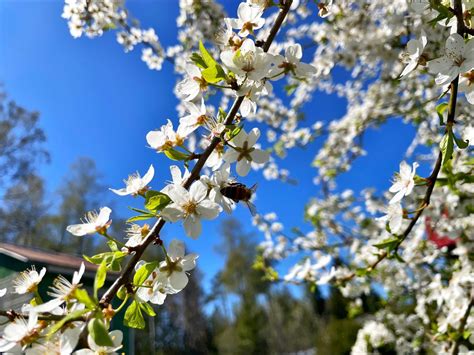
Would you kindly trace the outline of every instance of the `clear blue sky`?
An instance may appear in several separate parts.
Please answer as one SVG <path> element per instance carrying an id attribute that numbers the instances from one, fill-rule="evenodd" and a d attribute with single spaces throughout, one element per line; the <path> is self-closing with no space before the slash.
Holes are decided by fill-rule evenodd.
<path id="1" fill-rule="evenodd" d="M 170 63 L 165 63 L 162 72 L 150 71 L 140 59 L 140 50 L 126 54 L 115 40 L 115 33 L 107 33 L 102 37 L 91 40 L 87 38 L 74 39 L 69 34 L 66 21 L 61 18 L 63 0 L 0 0 L 0 80 L 11 98 L 30 110 L 38 110 L 41 114 L 41 125 L 47 136 L 46 148 L 51 152 L 51 163 L 42 167 L 40 172 L 47 182 L 51 202 L 55 200 L 54 192 L 61 183 L 71 163 L 83 155 L 94 159 L 103 176 L 105 186 L 120 188 L 126 175 L 137 170 L 143 174 L 152 162 L 156 171 L 153 187 L 160 188 L 162 181 L 169 179 L 168 162 L 146 147 L 145 134 L 162 125 L 167 118 L 177 121 L 175 110 L 177 102 L 172 90 L 176 79 Z M 291 175 L 300 182 L 297 186 L 265 181 L 259 173 L 252 173 L 243 181 L 250 185 L 256 181 L 259 185 L 257 207 L 260 213 L 276 211 L 288 230 L 295 226 L 302 227 L 304 203 L 320 191 L 312 182 L 315 172 L 310 164 L 321 143 L 317 141 L 304 150 L 298 149 L 290 153 L 281 166 L 290 169 Z M 367 186 L 375 186 L 381 190 L 389 187 L 389 181 L 413 136 L 413 129 L 397 121 L 390 121 L 383 129 L 369 131 L 365 141 L 369 155 L 358 160 L 351 171 L 339 179 L 341 189 L 350 188 L 358 190 Z M 176 43 L 176 19 L 178 12 L 178 0 L 138 0 L 127 2 L 129 10 L 141 23 L 143 27 L 153 26 L 165 46 Z M 200 254 L 199 266 L 204 274 L 206 287 L 224 260 L 214 251 L 214 245 L 219 241 L 219 220 L 205 223 L 202 236 L 195 242 L 185 237 L 181 225 L 167 226 L 164 235 L 165 241 L 175 237 L 186 239 L 187 247 Z M 305 108 L 308 126 L 318 120 L 326 122 L 341 116 L 345 110 L 345 103 L 337 98 L 317 94 L 313 102 Z M 110 195 L 115 204 L 114 216 L 128 217 L 127 205 L 140 207 L 138 201 Z M 234 215 L 250 230 L 250 213 L 241 206 Z M 224 1 L 231 14 L 235 13 L 236 1 Z"/>

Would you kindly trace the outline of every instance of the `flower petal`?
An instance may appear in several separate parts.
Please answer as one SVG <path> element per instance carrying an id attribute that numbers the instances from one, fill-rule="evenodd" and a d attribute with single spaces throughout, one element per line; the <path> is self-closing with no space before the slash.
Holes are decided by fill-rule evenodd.
<path id="1" fill-rule="evenodd" d="M 261 150 L 262 149 L 257 149 L 250 153 L 252 160 L 252 161 L 258 164 L 262 164 L 266 163 L 269 159 L 270 155 L 270 152 Z"/>
<path id="2" fill-rule="evenodd" d="M 188 216 L 184 221 L 184 226 L 187 237 L 188 236 L 194 239 L 197 239 L 201 233 L 202 229 L 202 228 L 200 220 L 201 219 L 195 218 L 192 216 Z"/>
<path id="3" fill-rule="evenodd" d="M 200 180 L 196 180 L 191 186 L 189 192 L 190 196 L 194 201 L 199 202 L 205 199 L 207 195 L 208 190 L 206 186 Z"/>
<path id="4" fill-rule="evenodd" d="M 220 209 L 218 204 L 210 200 L 207 199 L 203 201 L 196 207 L 197 213 L 199 217 L 205 219 L 210 220 L 214 219 L 219 215 Z"/>
<path id="5" fill-rule="evenodd" d="M 170 243 L 167 252 L 169 256 L 170 257 L 174 260 L 184 257 L 185 253 L 185 246 L 183 242 L 179 240 L 175 239 L 173 239 Z"/>
<path id="6" fill-rule="evenodd" d="M 238 174 L 238 175 L 243 177 L 247 175 L 249 173 L 251 165 L 250 161 L 249 161 L 246 159 L 241 159 L 237 164 L 236 170 Z"/>
<path id="7" fill-rule="evenodd" d="M 142 181 L 143 186 L 145 186 L 149 184 L 153 178 L 154 176 L 154 168 L 151 164 L 146 174 L 143 176 Z"/>
<path id="8" fill-rule="evenodd" d="M 185 272 L 174 272 L 170 275 L 169 279 L 171 287 L 172 287 L 177 290 L 182 290 L 186 286 L 188 282 L 188 278 Z"/>

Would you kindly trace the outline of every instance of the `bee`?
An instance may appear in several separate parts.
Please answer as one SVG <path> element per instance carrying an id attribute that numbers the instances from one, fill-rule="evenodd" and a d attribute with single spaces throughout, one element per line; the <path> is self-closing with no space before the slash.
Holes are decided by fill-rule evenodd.
<path id="1" fill-rule="evenodd" d="M 243 184 L 237 182 L 233 182 L 227 186 L 220 189 L 221 194 L 237 203 L 240 201 L 244 202 L 248 207 L 252 215 L 254 217 L 257 213 L 255 205 L 250 201 L 257 188 L 257 184 L 255 184 L 249 188 Z"/>

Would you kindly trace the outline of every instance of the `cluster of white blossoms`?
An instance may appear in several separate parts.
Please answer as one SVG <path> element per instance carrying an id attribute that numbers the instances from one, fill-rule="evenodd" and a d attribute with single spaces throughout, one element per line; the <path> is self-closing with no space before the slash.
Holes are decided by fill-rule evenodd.
<path id="1" fill-rule="evenodd" d="M 68 24 L 71 35 L 75 38 L 80 38 L 84 32 L 90 38 L 102 36 L 105 31 L 116 29 L 122 29 L 116 34 L 117 42 L 124 47 L 125 52 L 129 52 L 139 44 L 143 45 L 141 58 L 151 70 L 160 70 L 165 57 L 163 49 L 154 29 L 150 28 L 146 30 L 139 28 L 136 20 L 130 20 L 128 13 L 125 8 L 124 0 L 66 0 L 63 12 L 62 17 L 68 20 Z M 133 25 L 129 25 L 130 21 Z"/>
<path id="2" fill-rule="evenodd" d="M 222 9 L 211 2 L 204 4 L 191 15 L 190 9 L 194 9 L 194 1 L 181 1 L 180 28 L 193 28 L 201 17 L 210 21 L 210 26 L 190 35 L 179 34 L 181 42 L 193 38 L 194 46 L 177 48 L 172 59 L 178 72 L 185 76 L 176 86 L 177 96 L 182 100 L 179 107 L 181 116 L 177 125 L 170 120 L 160 128 L 147 134 L 146 140 L 150 148 L 185 166 L 170 166 L 171 178 L 160 190 L 153 189 L 155 170 L 152 164 L 143 176 L 136 172 L 124 180 L 125 187 L 109 189 L 118 196 L 131 196 L 143 201 L 144 209 L 132 209 L 140 214 L 129 218 L 125 241 L 117 240 L 110 232 L 112 210 L 108 207 L 88 212 L 80 223 L 67 226 L 67 232 L 84 239 L 96 234 L 104 237 L 110 250 L 84 259 L 98 266 L 92 292 L 83 287 L 82 280 L 86 267 L 84 262 L 71 280 L 59 275 L 50 286 L 45 301 L 38 289 L 46 271 L 45 267 L 38 273 L 34 267 L 21 273 L 15 281 L 15 293 L 32 295 L 32 301 L 11 314 L 10 321 L 0 338 L 0 351 L 9 352 L 79 354 L 114 353 L 122 348 L 122 333 L 110 330 L 111 319 L 125 306 L 124 325 L 140 329 L 145 326 L 144 315 L 155 316 L 152 305 L 162 305 L 168 295 L 176 294 L 186 287 L 190 272 L 195 268 L 198 255 L 185 253 L 185 243 L 174 238 L 169 244 L 162 241 L 159 232 L 166 222 L 182 222 L 185 236 L 197 239 L 202 231 L 202 220 L 213 220 L 223 211 L 230 214 L 241 200 L 255 212 L 251 202 L 255 188 L 249 188 L 234 178 L 233 170 L 240 177 L 246 177 L 252 168 L 256 171 L 269 163 L 271 151 L 259 145 L 260 128 L 247 128 L 243 118 L 258 113 L 257 100 L 272 93 L 272 82 L 288 76 L 302 82 L 317 72 L 313 66 L 301 62 L 303 56 L 301 44 L 293 43 L 269 53 L 267 49 L 274 39 L 271 35 L 266 43 L 268 21 L 262 16 L 270 3 L 254 0 L 240 3 L 236 18 L 223 18 Z M 90 37 L 100 36 L 107 30 L 117 30 L 117 40 L 128 52 L 139 44 L 143 46 L 142 58 L 151 69 L 160 69 L 165 54 L 153 29 L 144 30 L 131 25 L 123 1 L 105 0 L 89 1 L 67 0 L 63 15 L 68 21 L 71 34 L 78 38 L 84 33 Z M 140 257 L 147 246 L 152 244 L 160 246 L 163 253 L 161 261 L 148 262 Z M 121 275 L 109 289 L 99 297 L 109 271 L 122 271 Z M 283 23 L 274 19 L 278 13 L 285 18 L 292 2 L 288 1 L 269 18 L 277 30 Z M 218 109 L 206 104 L 207 98 L 219 90 L 223 101 Z M 88 332 L 87 348 L 79 349 L 79 335 Z M 116 297 L 123 301 L 115 310 L 111 301 Z M 307 133 L 300 132 L 293 139 L 304 140 Z M 157 219 L 153 226 L 138 221 Z M 265 31 L 262 41 L 258 39 L 258 30 Z M 203 134 L 197 145 L 195 140 L 197 134 Z M 196 43 L 196 33 L 201 34 L 201 41 Z M 236 101 L 232 107 L 228 99 L 233 97 Z M 331 258 L 320 265 L 325 268 Z M 214 46 L 209 51 L 204 44 Z M 192 172 L 187 167 L 194 163 Z"/>
<path id="3" fill-rule="evenodd" d="M 179 0 L 178 44 L 163 50 L 153 29 L 143 30 L 130 21 L 121 0 L 67 0 L 64 11 L 72 36 L 99 36 L 106 30 L 117 30 L 117 39 L 127 52 L 142 44 L 142 58 L 151 69 L 161 69 L 164 57 L 170 60 L 181 79 L 176 86 L 179 122 L 169 121 L 145 136 L 150 148 L 185 166 L 171 165 L 171 180 L 159 189 L 152 189 L 153 167 L 142 177 L 137 172 L 125 180 L 125 187 L 111 191 L 144 200 L 144 209 L 133 209 L 140 214 L 130 218 L 126 241 L 121 242 L 109 235 L 111 209 L 106 207 L 87 214 L 83 223 L 67 227 L 72 234 L 82 237 L 97 233 L 106 238 L 111 251 L 87 258 L 99 266 L 93 296 L 81 287 L 82 268 L 69 280 L 59 277 L 52 286 L 50 300 L 43 303 L 36 291 L 45 271 L 27 270 L 16 280 L 15 293 L 31 293 L 33 300 L 6 328 L 0 340 L 0 351 L 19 350 L 70 354 L 76 347 L 78 334 L 87 327 L 89 348 L 79 352 L 113 352 L 120 348 L 121 333 L 109 330 L 113 310 L 110 297 L 117 296 L 126 307 L 125 325 L 139 328 L 144 326 L 143 314 L 154 316 L 151 304 L 158 305 L 185 287 L 191 270 L 196 266 L 197 254 L 186 254 L 183 241 L 163 242 L 158 234 L 165 222 L 182 222 L 186 236 L 197 239 L 202 232 L 202 220 L 213 220 L 223 211 L 230 214 L 241 200 L 249 204 L 253 191 L 232 177 L 244 178 L 252 170 L 260 170 L 267 180 L 292 181 L 291 172 L 278 166 L 290 151 L 309 146 L 315 139 L 324 139 L 311 164 L 316 172 L 313 181 L 321 187 L 320 193 L 310 198 L 303 212 L 308 226 L 285 229 L 275 212 L 255 216 L 253 222 L 264 235 L 258 264 L 271 280 L 319 285 L 333 282 L 355 308 L 367 294 L 382 289 L 388 300 L 386 306 L 364 320 L 352 353 L 365 354 L 387 351 L 401 353 L 466 353 L 474 347 L 472 306 L 474 231 L 472 143 L 474 139 L 472 105 L 474 101 L 474 2 L 470 0 L 434 1 L 293 1 L 246 0 L 238 5 L 236 17 L 226 16 L 223 7 L 215 1 Z M 411 166 L 403 160 L 389 190 L 382 194 L 368 186 L 360 192 L 338 188 L 339 175 L 349 174 L 359 156 L 371 160 L 371 152 L 363 148 L 366 132 L 400 118 L 417 132 L 403 159 L 415 161 Z M 132 260 L 151 244 L 161 245 L 164 260 L 134 263 L 124 283 L 115 283 L 99 301 L 97 291 L 101 289 L 107 270 L 122 271 L 125 260 Z M 275 10 L 277 3 L 286 10 L 284 35 L 277 36 L 270 49 L 266 42 L 281 12 Z M 341 106 L 348 107 L 340 117 L 326 117 L 324 94 L 337 96 Z M 44 311 L 69 317 L 67 328 L 55 321 L 39 320 Z M 266 260 L 282 261 L 289 269 L 280 276 Z M 388 153 L 399 137 L 395 136 L 376 149 Z M 308 112 L 304 106 L 316 96 L 318 107 Z M 378 170 L 356 176 L 363 183 Z M 139 223 L 158 217 L 158 225 Z M 418 171 L 427 172 L 432 169 L 424 178 L 416 175 Z"/>

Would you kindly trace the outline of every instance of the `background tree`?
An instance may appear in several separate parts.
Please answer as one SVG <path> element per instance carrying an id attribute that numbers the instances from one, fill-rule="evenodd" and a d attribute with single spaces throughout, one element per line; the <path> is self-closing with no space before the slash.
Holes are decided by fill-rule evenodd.
<path id="1" fill-rule="evenodd" d="M 81 157 L 71 165 L 70 169 L 61 186 L 58 191 L 61 202 L 59 206 L 56 220 L 59 237 L 58 250 L 81 254 L 90 252 L 94 243 L 92 238 L 74 238 L 66 231 L 66 227 L 71 224 L 78 223 L 78 219 L 88 211 L 97 209 L 103 196 L 104 186 L 100 183 L 101 175 L 98 171 L 95 163 L 92 159 L 85 157 Z"/>
<path id="2" fill-rule="evenodd" d="M 39 113 L 35 111 L 31 112 L 24 108 L 18 105 L 7 97 L 6 93 L 0 90 L 0 189 L 10 182 L 10 179 L 21 179 L 30 176 L 36 169 L 37 165 L 40 161 L 49 160 L 49 154 L 43 147 L 46 137 L 43 130 L 39 126 Z"/>

